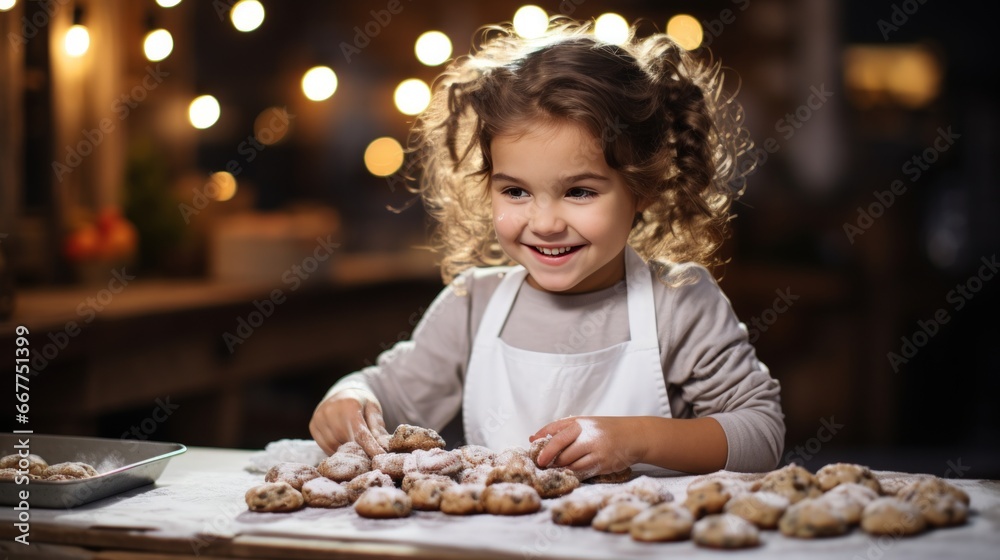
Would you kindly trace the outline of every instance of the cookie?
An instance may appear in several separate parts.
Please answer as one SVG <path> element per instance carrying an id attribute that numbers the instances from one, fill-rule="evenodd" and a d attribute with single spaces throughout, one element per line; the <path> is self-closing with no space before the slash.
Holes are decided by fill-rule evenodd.
<path id="1" fill-rule="evenodd" d="M 13 468 L 2 468 L 0 471 L 0 481 L 11 481 L 15 480 L 18 476 L 18 470 Z"/>
<path id="2" fill-rule="evenodd" d="M 434 474 L 446 476 L 458 475 L 464 466 L 460 457 L 455 453 L 436 448 L 429 450 L 423 450 L 419 449 L 406 456 L 403 469 L 406 474 L 417 472 L 425 474 Z"/>
<path id="3" fill-rule="evenodd" d="M 406 493 L 394 487 L 371 487 L 364 491 L 354 504 L 355 511 L 362 517 L 381 519 L 392 518 L 400 518 L 409 516 L 412 510 L 412 501 Z"/>
<path id="4" fill-rule="evenodd" d="M 754 486 L 754 491 L 768 491 L 783 495 L 793 504 L 803 499 L 818 497 L 822 492 L 814 475 L 804 468 L 793 463 L 785 467 L 769 473 Z"/>
<path id="5" fill-rule="evenodd" d="M 37 477 L 41 477 L 43 472 L 49 465 L 41 456 L 34 454 L 29 454 L 23 457 L 17 453 L 0 458 L 0 469 L 26 470 L 28 475 Z"/>
<path id="6" fill-rule="evenodd" d="M 815 477 L 822 491 L 828 491 L 840 484 L 847 483 L 855 483 L 869 488 L 878 494 L 882 493 L 881 485 L 877 479 L 868 467 L 861 465 L 845 463 L 836 463 L 827 465 L 818 470 Z"/>
<path id="7" fill-rule="evenodd" d="M 862 514 L 861 527 L 865 532 L 875 535 L 883 535 L 902 536 L 919 534 L 926 529 L 926 521 L 917 506 L 894 497 L 880 497 L 866 506 Z"/>
<path id="8" fill-rule="evenodd" d="M 357 500 L 367 489 L 375 487 L 395 487 L 394 483 L 389 476 L 377 470 L 373 470 L 359 475 L 344 485 L 348 491 L 352 501 Z"/>
<path id="9" fill-rule="evenodd" d="M 725 504 L 723 512 L 738 516 L 752 523 L 762 529 L 772 529 L 776 528 L 780 519 L 790 504 L 789 500 L 784 496 L 771 492 L 757 492 L 753 493 L 744 493 L 733 497 Z"/>
<path id="10" fill-rule="evenodd" d="M 519 463 L 513 462 L 503 466 L 496 466 L 491 470 L 486 479 L 487 486 L 499 483 L 512 483 L 523 484 L 534 487 L 536 484 L 536 469 L 533 463 Z"/>
<path id="11" fill-rule="evenodd" d="M 41 478 L 48 480 L 69 480 L 90 478 L 98 475 L 98 473 L 91 465 L 80 462 L 65 462 L 51 465 L 45 468 L 42 472 Z"/>
<path id="12" fill-rule="evenodd" d="M 552 522 L 560 525 L 579 526 L 590 525 L 598 512 L 603 506 L 603 500 L 601 496 L 586 496 L 578 497 L 573 494 L 556 502 L 551 509 Z"/>
<path id="13" fill-rule="evenodd" d="M 361 445 L 352 441 L 350 442 L 346 442 L 340 445 L 335 451 L 337 453 L 349 454 L 354 455 L 368 459 L 369 457 Z"/>
<path id="14" fill-rule="evenodd" d="M 494 451 L 486 447 L 478 445 L 465 445 L 454 450 L 460 455 L 463 462 L 463 468 L 467 470 L 475 468 L 484 465 L 492 467 L 496 454 Z"/>
<path id="15" fill-rule="evenodd" d="M 826 503 L 843 515 L 848 524 L 853 526 L 860 523 L 863 510 L 868 504 L 880 496 L 869 487 L 854 483 L 841 483 L 818 498 Z"/>
<path id="16" fill-rule="evenodd" d="M 845 534 L 849 530 L 849 525 L 843 515 L 826 501 L 816 498 L 807 498 L 789 506 L 780 519 L 778 526 L 782 534 L 790 537 L 805 538 L 815 538 L 836 536 Z"/>
<path id="17" fill-rule="evenodd" d="M 559 497 L 568 494 L 580 486 L 580 481 L 572 470 L 563 468 L 552 468 L 537 471 L 534 478 L 534 487 L 539 494 L 541 498 L 546 499 Z"/>
<path id="18" fill-rule="evenodd" d="M 386 474 L 395 481 L 401 481 L 405 475 L 404 466 L 405 460 L 410 455 L 403 453 L 384 453 L 375 456 L 371 460 L 371 466 L 372 470 L 379 470 Z"/>
<path id="19" fill-rule="evenodd" d="M 673 501 L 674 495 L 667 489 L 661 480 L 651 477 L 643 475 L 628 482 L 623 485 L 622 489 L 626 492 L 652 505 L 656 505 L 665 502 Z"/>
<path id="20" fill-rule="evenodd" d="M 483 496 L 486 486 L 471 484 L 456 484 L 446 488 L 441 495 L 440 512 L 451 515 L 469 515 L 483 513 L 484 511 Z"/>
<path id="21" fill-rule="evenodd" d="M 520 447 L 512 447 L 504 450 L 495 456 L 493 463 L 493 467 L 504 467 L 535 468 L 534 462 L 531 458 L 527 449 Z"/>
<path id="22" fill-rule="evenodd" d="M 440 509 L 441 498 L 442 494 L 447 488 L 456 484 L 453 480 L 446 478 L 425 478 L 413 482 L 407 494 L 411 499 L 413 508 L 418 510 L 433 511 Z"/>
<path id="23" fill-rule="evenodd" d="M 497 483 L 486 487 L 482 494 L 482 501 L 485 512 L 497 515 L 523 515 L 537 512 L 541 507 L 541 498 L 533 487 L 524 484 L 510 483 Z"/>
<path id="24" fill-rule="evenodd" d="M 742 487 L 721 479 L 710 479 L 695 485 L 689 485 L 687 489 L 687 495 L 683 503 L 697 520 L 707 515 L 722 513 L 727 502 L 735 495 L 743 493 Z"/>
<path id="25" fill-rule="evenodd" d="M 286 512 L 293 511 L 303 508 L 304 500 L 302 494 L 286 482 L 267 482 L 249 489 L 245 494 L 245 500 L 249 509 L 256 512 Z"/>
<path id="26" fill-rule="evenodd" d="M 409 492 L 415 482 L 424 479 L 436 479 L 446 481 L 451 481 L 453 480 L 449 477 L 441 475 L 418 473 L 420 472 L 416 472 L 405 475 L 401 483 L 401 489 L 405 492 Z"/>
<path id="27" fill-rule="evenodd" d="M 614 502 L 603 507 L 599 510 L 591 522 L 591 526 L 595 529 L 602 531 L 614 533 L 625 533 L 629 532 L 632 519 L 642 511 L 650 507 L 649 504 L 636 498 L 627 500 Z"/>
<path id="28" fill-rule="evenodd" d="M 301 492 L 305 505 L 310 507 L 325 508 L 337 508 L 346 506 L 350 504 L 352 500 L 350 491 L 343 485 L 324 477 L 318 477 L 305 482 L 301 488 Z"/>
<path id="29" fill-rule="evenodd" d="M 401 452 L 406 453 L 418 450 L 428 450 L 445 447 L 445 442 L 437 432 L 428 428 L 424 428 L 407 424 L 400 424 L 396 428 L 390 439 L 388 449 L 389 452 Z"/>
<path id="30" fill-rule="evenodd" d="M 627 482 L 632 479 L 633 473 L 631 467 L 626 467 L 625 469 L 615 472 L 597 475 L 584 480 L 584 482 L 594 484 L 615 484 Z"/>
<path id="31" fill-rule="evenodd" d="M 538 457 L 545 445 L 554 437 L 550 434 L 531 442 L 528 451 L 529 457 L 536 466 L 543 468 L 548 465 L 542 465 L 538 463 Z"/>
<path id="32" fill-rule="evenodd" d="M 309 465 L 300 463 L 286 462 L 282 462 L 271 467 L 265 475 L 265 482 L 286 482 L 297 490 L 301 490 L 304 483 L 321 476 L 317 469 Z"/>
<path id="33" fill-rule="evenodd" d="M 967 494 L 959 489 L 939 479 L 929 479 L 916 482 L 901 489 L 897 497 L 905 502 L 915 505 L 922 515 L 928 525 L 936 527 L 954 526 L 963 524 L 967 521 L 968 513 L 968 505 L 963 499 L 968 500 Z"/>
<path id="34" fill-rule="evenodd" d="M 349 453 L 335 453 L 322 461 L 317 467 L 318 472 L 323 476 L 337 482 L 347 482 L 362 474 L 371 470 L 371 461 L 366 457 L 361 457 L 355 454 Z"/>
<path id="35" fill-rule="evenodd" d="M 465 484 L 477 484 L 485 486 L 488 478 L 494 467 L 486 464 L 482 464 L 471 469 L 464 469 L 457 477 L 459 482 Z"/>
<path id="36" fill-rule="evenodd" d="M 632 518 L 629 528 L 629 533 L 634 540 L 646 542 L 662 542 L 686 540 L 690 535 L 694 521 L 693 517 L 688 509 L 679 504 L 663 502 L 641 511 Z"/>
<path id="37" fill-rule="evenodd" d="M 691 533 L 692 539 L 697 545 L 710 548 L 733 549 L 754 547 L 760 544 L 759 531 L 755 525 L 738 516 L 729 514 L 715 514 L 706 517 L 694 523 Z"/>

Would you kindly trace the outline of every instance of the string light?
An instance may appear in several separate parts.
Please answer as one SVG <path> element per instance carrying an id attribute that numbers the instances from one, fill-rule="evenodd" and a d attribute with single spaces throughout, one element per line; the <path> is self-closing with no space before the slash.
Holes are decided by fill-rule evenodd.
<path id="1" fill-rule="evenodd" d="M 544 9 L 534 5 L 524 5 L 516 11 L 512 21 L 515 32 L 520 36 L 526 38 L 537 38 L 544 34 L 548 27 L 548 16 Z"/>
<path id="2" fill-rule="evenodd" d="M 613 44 L 622 44 L 627 40 L 629 32 L 629 27 L 627 22 L 621 15 L 614 13 L 605 13 L 597 18 L 594 28 L 594 34 L 602 41 Z"/>
<path id="3" fill-rule="evenodd" d="M 12 9 L 16 4 L 16 0 L 0 0 L 0 11 L 8 11 Z"/>
<path id="4" fill-rule="evenodd" d="M 394 94 L 394 101 L 397 108 L 403 113 L 409 115 L 415 115 L 420 113 L 428 106 L 431 96 L 431 92 L 429 87 L 424 81 L 414 78 L 405 80 L 398 85 Z"/>
<path id="5" fill-rule="evenodd" d="M 82 25 L 83 11 L 79 6 L 74 8 L 73 19 L 73 24 L 68 30 L 65 36 L 64 45 L 66 52 L 70 57 L 77 58 L 81 57 L 88 51 L 90 44 L 90 38 L 88 29 Z"/>
<path id="6" fill-rule="evenodd" d="M 177 6 L 182 0 L 156 0 L 156 3 L 160 6 L 164 8 L 169 8 Z"/>
<path id="7" fill-rule="evenodd" d="M 307 71 L 303 76 L 301 84 L 303 92 L 307 98 L 313 101 L 322 101 L 331 97 L 336 91 L 338 84 L 337 76 L 331 68 L 324 66 L 316 66 Z"/>
<path id="8" fill-rule="evenodd" d="M 221 109 L 218 100 L 210 95 L 203 95 L 194 99 L 189 106 L 189 119 L 193 127 L 200 129 L 205 129 L 210 127 L 218 121 L 221 113 Z"/>
<path id="9" fill-rule="evenodd" d="M 701 46 L 704 36 L 702 27 L 698 20 L 691 16 L 686 14 L 678 14 L 670 19 L 667 24 L 666 32 L 678 45 L 687 50 L 694 50 Z"/>
<path id="10" fill-rule="evenodd" d="M 265 16 L 265 11 L 263 5 L 257 0 L 241 0 L 231 7 L 230 16 L 232 23 L 236 29 L 242 32 L 249 32 L 255 30 L 263 23 Z"/>
<path id="11" fill-rule="evenodd" d="M 163 60 L 171 54 L 173 47 L 173 39 L 171 34 L 165 29 L 157 29 L 146 35 L 143 46 L 144 52 L 147 59 L 154 62 Z"/>
<path id="12" fill-rule="evenodd" d="M 365 165 L 368 171 L 374 175 L 382 177 L 390 176 L 400 169 L 404 160 L 404 152 L 400 143 L 393 138 L 389 137 L 381 137 L 371 142 L 366 149 L 364 156 Z"/>
<path id="13" fill-rule="evenodd" d="M 423 64 L 429 66 L 437 66 L 449 59 L 452 53 L 452 44 L 448 36 L 441 32 L 437 31 L 429 31 L 422 34 L 417 40 L 415 44 L 415 53 L 418 60 Z"/>

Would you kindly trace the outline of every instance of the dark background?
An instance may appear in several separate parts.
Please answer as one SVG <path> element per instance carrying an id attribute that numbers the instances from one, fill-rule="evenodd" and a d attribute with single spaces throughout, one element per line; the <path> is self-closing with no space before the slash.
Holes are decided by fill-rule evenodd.
<path id="1" fill-rule="evenodd" d="M 941 476 L 1000 477 L 1000 424 L 996 309 L 1000 283 L 984 265 L 998 250 L 997 67 L 991 19 L 973 2 L 795 2 L 780 0 L 657 2 L 587 0 L 561 3 L 580 19 L 615 10 L 646 33 L 662 29 L 674 13 L 690 13 L 712 33 L 711 50 L 740 80 L 739 99 L 758 147 L 773 137 L 778 146 L 750 177 L 747 194 L 734 207 L 733 237 L 723 250 L 731 262 L 716 272 L 739 317 L 754 330 L 759 355 L 782 385 L 787 426 L 786 459 L 815 468 L 833 461 L 862 461 L 876 468 L 929 472 Z M 126 210 L 132 184 L 162 184 L 190 200 L 187 178 L 223 169 L 249 134 L 254 116 L 269 106 L 285 107 L 295 116 L 288 139 L 264 150 L 239 174 L 240 197 L 230 205 L 217 204 L 176 237 L 162 236 L 156 253 L 147 237 L 135 266 L 142 278 L 169 292 L 172 284 L 212 279 L 207 234 L 215 220 L 243 213 L 266 216 L 300 208 L 332 208 L 340 215 L 337 236 L 344 259 L 388 255 L 391 262 L 426 242 L 427 221 L 419 203 L 399 212 L 414 196 L 396 184 L 368 174 L 361 161 L 364 148 L 376 136 L 405 140 L 410 119 L 391 106 L 394 84 L 411 76 L 430 81 L 442 69 L 421 66 L 411 54 L 414 39 L 431 28 L 449 34 L 457 56 L 467 51 L 477 27 L 510 19 L 519 4 L 508 2 L 401 1 L 402 11 L 348 63 L 341 49 L 387 2 L 266 1 L 267 19 L 256 32 L 240 34 L 207 1 L 186 0 L 168 13 L 147 1 L 120 7 L 124 37 L 141 36 L 150 13 L 173 32 L 177 50 L 162 65 L 174 74 L 128 120 L 127 152 L 152 145 L 154 157 L 126 157 L 121 173 L 134 178 L 117 197 Z M 431 263 L 396 278 L 391 271 L 370 281 L 318 283 L 289 295 L 289 304 L 234 353 L 226 353 L 218 335 L 251 310 L 252 295 L 170 311 L 101 316 L 32 383 L 40 411 L 35 430 L 119 437 L 166 397 L 180 407 L 148 437 L 197 445 L 228 445 L 256 448 L 281 437 L 308 437 L 307 420 L 324 391 L 341 375 L 356 370 L 409 331 L 441 285 Z M 26 79 L 23 180 L 0 188 L 21 193 L 5 246 L 21 299 L 86 287 L 52 242 L 31 248 L 23 224 L 33 220 L 57 231 L 50 166 L 56 117 L 44 110 L 57 92 Z M 128 384 L 145 373 L 103 365 L 111 354 L 137 347 L 167 375 L 174 375 L 159 347 L 186 348 L 185 335 L 201 329 L 208 333 L 213 359 L 183 366 L 192 379 L 224 378 L 214 384 L 147 394 L 140 399 L 75 409 L 76 391 L 98 391 L 87 378 L 106 366 Z M 942 72 L 937 92 L 916 106 L 859 89 L 847 80 L 849 54 L 857 47 L 927 49 Z M 197 92 L 211 92 L 223 104 L 223 117 L 212 129 L 179 136 L 163 124 L 164 115 Z M 340 78 L 337 93 L 324 103 L 305 102 L 298 85 L 302 71 L 315 64 L 329 64 Z M 36 325 L 39 339 L 62 326 L 19 308 L 0 334 L 8 349 L 15 324 Z M 911 161 L 931 147 L 943 129 L 959 136 L 915 177 Z M 47 50 L 34 39 L 24 54 L 24 67 L 45 83 Z M 338 352 L 319 353 L 338 325 L 360 336 Z M 278 363 L 236 380 L 218 372 L 240 370 L 253 354 Z M 122 64 L 127 76 L 140 76 L 145 62 L 128 53 Z M 902 354 L 906 341 L 922 343 L 905 363 L 892 363 L 890 353 Z M 779 291 L 797 296 L 786 312 L 774 303 Z M 833 92 L 819 107 L 805 109 L 817 90 Z M 222 436 L 211 424 L 222 409 L 229 425 Z M 798 110 L 802 128 L 778 127 Z M 949 320 L 917 335 L 936 314 Z M 971 299 L 952 293 L 960 285 L 976 291 Z M 894 180 L 906 187 L 886 205 Z M 536 3 L 555 15 L 560 2 Z M 879 214 L 869 222 L 858 222 L 860 211 Z M 868 225 L 851 239 L 846 226 Z M 96 207 L 95 197 L 82 196 L 82 206 Z M 894 15 L 901 24 L 885 33 Z M 142 215 L 132 215 L 143 234 Z"/>

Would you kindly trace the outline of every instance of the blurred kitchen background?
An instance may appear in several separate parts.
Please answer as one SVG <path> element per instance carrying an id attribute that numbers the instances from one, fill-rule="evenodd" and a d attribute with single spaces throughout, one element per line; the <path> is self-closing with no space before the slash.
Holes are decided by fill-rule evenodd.
<path id="1" fill-rule="evenodd" d="M 522 34 L 535 33 L 547 13 L 597 20 L 597 31 L 613 41 L 625 23 L 641 22 L 641 33 L 667 30 L 686 46 L 724 61 L 744 108 L 759 160 L 724 252 L 732 261 L 717 274 L 765 363 L 781 382 L 788 430 L 785 459 L 815 468 L 833 461 L 862 461 L 876 468 L 926 472 L 942 476 L 1000 478 L 1000 370 L 996 252 L 999 244 L 996 26 L 976 2 L 827 0 L 541 1 L 532 7 L 509 1 L 377 0 L 342 2 L 316 0 L 0 0 L 0 347 L 9 371 L 19 325 L 28 328 L 31 353 L 29 421 L 19 424 L 9 396 L 3 429 L 176 441 L 186 444 L 259 448 L 278 438 L 304 437 L 313 407 L 336 378 L 373 362 L 378 353 L 407 336 L 442 284 L 433 255 L 426 250 L 428 219 L 403 178 L 411 171 L 402 153 L 410 123 L 426 102 L 428 86 L 451 58 L 467 53 L 481 25 L 513 20 Z"/>

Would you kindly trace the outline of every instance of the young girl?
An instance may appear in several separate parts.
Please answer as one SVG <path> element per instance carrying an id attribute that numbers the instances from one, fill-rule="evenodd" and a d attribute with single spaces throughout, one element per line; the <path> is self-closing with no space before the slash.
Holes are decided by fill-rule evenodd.
<path id="1" fill-rule="evenodd" d="M 446 287 L 426 313 L 411 338 L 379 356 L 378 364 L 339 380 L 315 410 L 309 430 L 327 453 L 348 441 L 357 441 L 371 456 L 385 451 L 389 431 L 402 422 L 440 430 L 460 418 L 466 442 L 500 450 L 552 435 L 538 459 L 539 464 L 571 468 L 583 477 L 615 472 L 637 464 L 693 474 L 718 470 L 761 471 L 777 467 L 783 446 L 784 430 L 778 383 L 758 359 L 728 301 L 705 267 L 725 237 L 731 201 L 742 192 L 744 180 L 736 164 L 749 147 L 738 106 L 722 94 L 719 66 L 703 65 L 661 33 L 618 46 L 596 40 L 588 25 L 560 19 L 541 40 L 524 40 L 507 27 L 491 28 L 478 51 L 453 63 L 437 82 L 431 104 L 414 126 L 413 146 L 422 163 L 421 191 L 425 205 L 439 224 L 437 235 Z"/>

